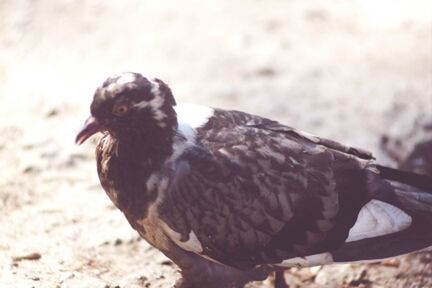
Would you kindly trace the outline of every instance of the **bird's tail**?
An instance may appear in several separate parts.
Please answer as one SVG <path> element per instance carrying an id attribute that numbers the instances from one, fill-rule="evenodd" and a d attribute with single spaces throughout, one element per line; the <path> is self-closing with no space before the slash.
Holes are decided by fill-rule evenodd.
<path id="1" fill-rule="evenodd" d="M 391 185 L 394 198 L 392 202 L 402 209 L 415 213 L 424 213 L 432 216 L 432 178 L 428 176 L 405 171 L 382 166 L 377 166 L 380 173 Z"/>
<path id="2" fill-rule="evenodd" d="M 402 211 L 411 221 L 407 227 L 400 231 L 375 237 L 362 239 L 345 243 L 342 247 L 332 253 L 335 262 L 366 261 L 383 259 L 408 253 L 432 246 L 432 178 L 428 176 L 413 173 L 382 166 L 375 166 L 379 171 L 381 177 L 384 178 L 382 193 L 379 194 L 376 199 L 396 207 L 398 211 Z"/>

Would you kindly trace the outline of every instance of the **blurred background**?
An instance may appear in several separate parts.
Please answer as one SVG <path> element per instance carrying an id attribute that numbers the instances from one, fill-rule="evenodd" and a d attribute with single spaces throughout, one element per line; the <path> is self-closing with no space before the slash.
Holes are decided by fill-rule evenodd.
<path id="1" fill-rule="evenodd" d="M 93 92 L 108 75 L 123 71 L 135 71 L 162 79 L 170 85 L 178 101 L 240 110 L 268 117 L 309 132 L 372 151 L 382 163 L 399 166 L 420 142 L 430 156 L 418 156 L 432 161 L 430 140 L 432 123 L 432 2 L 428 0 L 365 0 L 361 1 L 241 0 L 129 1 L 101 0 L 0 0 L 0 252 L 0 287 L 170 287 L 178 276 L 175 265 L 140 239 L 110 202 L 100 187 L 95 169 L 94 141 L 81 147 L 74 146 L 74 136 L 88 115 Z M 432 254 L 424 252 L 375 265 L 344 265 L 287 271 L 286 277 L 292 287 L 406 287 L 432 287 Z M 269 281 L 250 287 L 271 287 Z"/>

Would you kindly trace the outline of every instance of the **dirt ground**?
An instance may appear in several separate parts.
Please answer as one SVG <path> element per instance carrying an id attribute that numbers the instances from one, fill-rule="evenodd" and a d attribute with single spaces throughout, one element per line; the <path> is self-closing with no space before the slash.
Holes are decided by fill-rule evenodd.
<path id="1" fill-rule="evenodd" d="M 432 2 L 428 0 L 401 1 L 389 0 L 328 1 L 232 0 L 141 1 L 89 0 L 0 0 L 0 287 L 152 287 L 170 287 L 179 276 L 175 265 L 139 238 L 100 188 L 95 169 L 94 150 L 95 140 L 76 148 L 73 138 L 87 116 L 93 91 L 107 75 L 121 71 L 136 71 L 160 77 L 170 84 L 178 101 L 242 110 L 269 117 L 318 135 L 371 150 L 382 163 L 396 165 L 380 148 L 381 135 L 401 139 L 406 154 L 416 141 L 432 136 L 420 127 L 432 121 Z M 287 270 L 286 277 L 292 287 L 432 287 L 432 252 L 422 252 L 377 264 L 350 264 Z M 263 283 L 254 283 L 249 287 L 271 287 L 271 279 Z"/>

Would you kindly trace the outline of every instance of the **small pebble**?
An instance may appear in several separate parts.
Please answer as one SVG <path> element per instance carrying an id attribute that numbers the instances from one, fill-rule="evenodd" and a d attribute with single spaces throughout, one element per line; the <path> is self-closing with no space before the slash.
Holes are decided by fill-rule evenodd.
<path id="1" fill-rule="evenodd" d="M 19 256 L 12 257 L 13 261 L 18 262 L 18 261 L 27 260 L 39 260 L 41 258 L 41 254 L 36 252 L 28 254 L 27 255 Z"/>
<path id="2" fill-rule="evenodd" d="M 173 264 L 173 262 L 168 260 L 161 262 L 161 265 L 170 266 L 174 265 Z"/>
<path id="3" fill-rule="evenodd" d="M 138 278 L 138 282 L 142 285 L 146 285 L 144 284 L 149 283 L 148 280 L 149 279 L 145 276 L 141 276 Z"/>
<path id="4" fill-rule="evenodd" d="M 45 117 L 48 118 L 56 116 L 60 113 L 59 112 L 57 108 L 53 108 L 49 109 L 49 110 L 45 112 Z"/>

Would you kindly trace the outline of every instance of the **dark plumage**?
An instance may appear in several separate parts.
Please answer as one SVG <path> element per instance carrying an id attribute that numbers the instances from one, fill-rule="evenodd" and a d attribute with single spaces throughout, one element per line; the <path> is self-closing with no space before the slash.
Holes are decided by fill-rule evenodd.
<path id="1" fill-rule="evenodd" d="M 197 106 L 175 106 L 175 100 L 168 86 L 158 79 L 148 79 L 136 73 L 125 73 L 108 78 L 96 91 L 91 108 L 91 116 L 77 138 L 79 144 L 98 131 L 105 132 L 97 147 L 97 166 L 101 184 L 113 202 L 125 215 L 131 225 L 142 237 L 169 257 L 181 268 L 183 277 L 177 287 L 241 287 L 249 281 L 265 279 L 270 271 L 293 266 L 309 266 L 340 262 L 378 259 L 410 252 L 432 245 L 432 180 L 427 177 L 376 165 L 370 153 L 328 140 L 309 135 L 271 120 L 237 111 L 230 111 Z"/>

